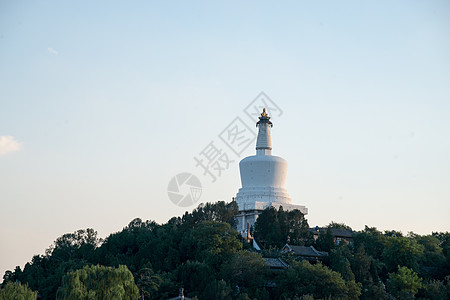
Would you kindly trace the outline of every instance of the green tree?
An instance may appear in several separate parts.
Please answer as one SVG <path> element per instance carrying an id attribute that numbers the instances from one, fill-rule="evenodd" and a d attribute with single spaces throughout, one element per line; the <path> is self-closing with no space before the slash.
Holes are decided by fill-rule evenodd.
<path id="1" fill-rule="evenodd" d="M 165 272 L 158 275 L 162 280 L 159 286 L 157 291 L 150 295 L 150 299 L 167 299 L 178 295 L 178 290 L 179 292 L 180 285 L 177 281 L 175 276 L 173 273 Z"/>
<path id="2" fill-rule="evenodd" d="M 433 300 L 450 299 L 450 276 L 446 276 L 449 278 L 447 278 L 443 281 L 437 280 L 431 280 L 423 284 L 422 285 L 422 290 L 421 288 L 416 296 L 420 299 L 429 299 Z"/>
<path id="3" fill-rule="evenodd" d="M 139 299 L 139 291 L 134 281 L 133 275 L 126 266 L 122 265 L 116 268 L 97 265 L 95 266 L 86 266 L 82 269 L 69 272 L 63 279 L 61 288 L 57 291 L 57 299 L 73 300 L 78 299 L 102 299 L 106 300 L 111 299 L 117 300 L 122 299 Z"/>
<path id="4" fill-rule="evenodd" d="M 379 278 L 378 274 L 381 262 L 369 256 L 365 252 L 363 244 L 360 244 L 353 254 L 349 259 L 351 264 L 351 267 L 354 273 L 356 282 L 361 283 L 362 285 L 362 293 L 360 297 L 361 300 L 382 300 L 386 299 L 386 293 L 384 287 Z"/>
<path id="5" fill-rule="evenodd" d="M 199 295 L 206 287 L 211 281 L 211 278 L 215 278 L 214 270 L 207 264 L 202 262 L 194 261 L 187 261 L 178 267 L 177 271 L 178 279 L 182 287 L 186 290 L 187 295 L 191 297 L 195 295 Z"/>
<path id="6" fill-rule="evenodd" d="M 142 268 L 145 263 L 149 262 L 153 265 L 160 267 L 163 261 L 160 257 L 156 257 L 155 249 L 156 245 L 163 246 L 169 248 L 165 241 L 158 240 L 157 232 L 162 229 L 161 226 L 152 221 L 143 221 L 139 218 L 135 218 L 121 231 L 108 236 L 102 244 L 96 251 L 96 260 L 92 263 L 97 263 L 102 265 L 113 266 L 117 267 L 121 264 L 127 265 L 130 270 L 135 273 Z M 167 249 L 161 250 L 161 255 L 167 255 Z M 160 235 L 166 239 L 171 236 L 166 237 L 167 231 Z"/>
<path id="7" fill-rule="evenodd" d="M 443 249 L 441 246 L 441 242 L 436 236 L 430 235 L 426 235 L 422 236 L 414 234 L 410 234 L 412 238 L 416 240 L 418 243 L 424 247 L 423 255 L 420 256 L 419 261 L 419 273 L 421 277 L 431 279 L 431 278 L 438 279 L 442 279 L 446 274 L 445 269 L 446 259 L 443 253 Z"/>
<path id="8" fill-rule="evenodd" d="M 362 284 L 360 283 L 356 283 L 354 275 L 351 268 L 350 262 L 348 258 L 352 258 L 352 254 L 347 246 L 348 245 L 340 245 L 330 251 L 330 265 L 333 270 L 340 273 L 343 278 L 346 282 L 348 289 L 348 299 L 358 299 L 361 294 L 361 290 Z"/>
<path id="9" fill-rule="evenodd" d="M 231 228 L 230 224 L 221 222 L 209 221 L 204 221 L 197 225 L 192 232 L 192 237 L 196 247 L 195 254 L 196 260 L 204 262 L 212 266 L 218 271 L 220 265 L 225 261 L 231 258 L 232 255 L 242 248 L 242 244 L 238 237 L 240 234 Z"/>
<path id="10" fill-rule="evenodd" d="M 237 296 L 237 300 L 252 300 L 248 295 L 247 293 L 240 293 L 238 297 Z"/>
<path id="11" fill-rule="evenodd" d="M 19 282 L 14 283 L 10 282 L 8 282 L 4 287 L 0 289 L 0 300 L 33 300 L 37 299 L 37 292 L 32 291 L 27 285 L 23 285 Z"/>
<path id="12" fill-rule="evenodd" d="M 362 245 L 363 245 L 366 253 L 376 259 L 382 259 L 383 252 L 385 247 L 385 243 L 386 237 L 379 231 L 375 227 L 371 227 L 365 226 L 364 230 L 355 234 L 354 239 L 354 243 L 355 249 Z"/>
<path id="13" fill-rule="evenodd" d="M 401 267 L 399 266 L 397 273 L 390 273 L 387 286 L 389 293 L 398 299 L 414 299 L 414 297 L 422 286 L 422 279 L 418 275 L 418 274 L 411 269 L 405 266 Z"/>
<path id="14" fill-rule="evenodd" d="M 89 228 L 85 230 L 79 230 L 72 233 L 65 234 L 60 237 L 45 251 L 45 255 L 35 255 L 30 262 L 26 264 L 23 271 L 18 266 L 12 274 L 8 273 L 7 277 L 12 277 L 9 279 L 5 278 L 6 281 L 10 280 L 26 283 L 33 290 L 38 290 L 40 296 L 44 299 L 55 299 L 57 290 L 61 283 L 61 278 L 70 270 L 78 269 L 89 263 L 93 263 L 95 259 L 95 251 L 101 240 L 97 238 L 97 233 L 92 229 Z"/>
<path id="15" fill-rule="evenodd" d="M 202 295 L 202 299 L 210 299 L 225 300 L 229 300 L 233 299 L 232 296 L 232 288 L 228 285 L 226 281 L 222 280 L 218 280 L 213 279 L 208 285 L 205 289 Z"/>
<path id="16" fill-rule="evenodd" d="M 386 241 L 386 246 L 383 253 L 383 260 L 386 265 L 388 271 L 391 272 L 395 271 L 398 265 L 405 266 L 414 270 L 418 270 L 418 263 L 420 258 L 424 252 L 424 246 L 418 243 L 413 238 L 403 237 L 389 237 Z"/>
<path id="17" fill-rule="evenodd" d="M 279 289 L 282 291 L 281 296 L 287 298 L 299 297 L 303 295 L 311 295 L 315 298 L 327 299 L 330 298 L 344 298 L 357 299 L 361 292 L 360 287 L 352 283 L 350 289 L 349 287 L 339 273 L 331 270 L 320 263 L 312 265 L 306 261 L 301 262 L 303 263 L 293 263 L 291 268 L 282 274 L 280 282 Z"/>
<path id="18" fill-rule="evenodd" d="M 351 265 L 355 278 L 358 282 L 362 282 L 369 279 L 370 275 L 371 257 L 367 256 L 363 245 L 360 245 L 356 250 L 354 254 L 350 259 L 351 261 Z"/>
<path id="19" fill-rule="evenodd" d="M 296 245 L 312 244 L 312 235 L 309 231 L 309 227 L 307 221 L 299 210 L 285 211 L 282 206 L 277 210 L 273 207 L 268 207 L 259 215 L 254 227 L 254 238 L 267 249 L 272 247 L 281 248 L 284 244 L 288 243 Z"/>
<path id="20" fill-rule="evenodd" d="M 284 213 L 287 215 L 285 219 L 286 224 L 285 229 L 286 227 L 286 234 L 285 232 L 286 239 L 285 243 L 289 243 L 290 244 L 303 246 L 304 245 L 311 245 L 313 242 L 313 234 L 309 230 L 309 226 L 307 221 L 303 213 L 296 209 Z"/>
<path id="21" fill-rule="evenodd" d="M 268 270 L 261 255 L 260 254 L 244 250 L 236 253 L 231 260 L 223 265 L 221 269 L 221 274 L 225 280 L 233 286 L 239 286 L 240 289 L 244 288 L 251 297 L 257 289 L 263 288 L 265 276 Z"/>
<path id="22" fill-rule="evenodd" d="M 329 255 L 330 265 L 331 269 L 335 271 L 340 273 L 344 280 L 348 281 L 355 280 L 355 277 L 352 271 L 350 266 L 350 262 L 348 258 L 352 256 L 347 246 L 345 245 L 339 245 L 336 249 L 332 249 Z"/>
<path id="23" fill-rule="evenodd" d="M 144 267 L 140 269 L 136 275 L 136 284 L 144 297 L 144 299 L 147 299 L 155 295 L 159 288 L 163 280 L 160 276 L 154 273 L 152 269 L 147 267 Z"/>
<path id="24" fill-rule="evenodd" d="M 234 201 L 227 203 L 223 201 L 217 201 L 219 202 L 212 203 L 200 204 L 189 216 L 195 224 L 204 221 L 210 221 L 225 222 L 229 224 L 233 227 L 235 226 L 235 216 L 239 213 L 237 203 Z"/>
<path id="25" fill-rule="evenodd" d="M 402 232 L 394 230 L 385 230 L 384 232 L 384 236 L 389 237 L 403 237 L 403 236 Z"/>
<path id="26" fill-rule="evenodd" d="M 281 248 L 286 241 L 282 234 L 282 229 L 280 225 L 279 218 L 277 210 L 273 207 L 267 207 L 259 216 L 255 223 L 254 228 L 254 238 L 262 245 L 266 248 L 273 246 Z"/>
<path id="27" fill-rule="evenodd" d="M 331 249 L 335 248 L 335 244 L 333 235 L 332 234 L 331 228 L 327 228 L 325 234 L 320 234 L 316 241 L 316 246 L 318 250 L 327 252 L 331 251 Z"/>
<path id="28" fill-rule="evenodd" d="M 352 228 L 351 227 L 343 223 L 339 223 L 332 221 L 327 227 L 327 228 L 340 229 L 350 230 L 351 232 Z"/>
<path id="29" fill-rule="evenodd" d="M 97 238 L 97 232 L 91 228 L 87 228 L 86 230 L 79 230 L 72 233 L 68 233 L 58 238 L 50 248 L 46 250 L 46 255 L 50 256 L 54 259 L 58 259 L 64 261 L 73 258 L 82 258 L 87 259 L 91 257 L 95 249 L 101 242 L 101 239 Z"/>

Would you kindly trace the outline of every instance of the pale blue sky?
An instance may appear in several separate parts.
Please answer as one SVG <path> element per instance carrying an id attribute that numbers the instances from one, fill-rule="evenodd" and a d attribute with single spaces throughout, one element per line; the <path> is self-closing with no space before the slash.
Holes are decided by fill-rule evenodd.
<path id="1" fill-rule="evenodd" d="M 166 192 L 170 178 L 180 172 L 190 172 L 198 175 L 204 187 L 201 201 L 230 200 L 241 186 L 237 161 L 213 184 L 196 168 L 193 158 L 238 115 L 255 131 L 253 122 L 245 118 L 244 109 L 262 90 L 284 110 L 282 116 L 273 118 L 273 153 L 289 161 L 287 188 L 295 203 L 309 207 L 308 221 L 311 226 L 324 225 L 332 221 L 343 222 L 360 231 L 365 225 L 421 233 L 450 230 L 450 5 L 448 1 L 297 1 L 278 3 L 257 1 L 216 3 L 195 1 L 71 1 L 0 1 L 0 134 L 1 139 L 0 148 L 0 273 L 29 261 L 34 254 L 41 254 L 59 235 L 92 226 L 103 237 L 121 229 L 136 217 L 164 222 L 186 210 L 171 203 Z M 253 145 L 244 152 L 243 157 L 254 153 Z"/>

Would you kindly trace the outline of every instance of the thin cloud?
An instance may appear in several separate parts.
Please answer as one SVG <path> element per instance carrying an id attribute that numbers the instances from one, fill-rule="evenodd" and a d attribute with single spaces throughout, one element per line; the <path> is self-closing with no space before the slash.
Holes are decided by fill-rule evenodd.
<path id="1" fill-rule="evenodd" d="M 0 156 L 6 155 L 7 154 L 11 152 L 18 151 L 20 150 L 22 146 L 21 145 L 13 136 L 0 136 Z"/>
<path id="2" fill-rule="evenodd" d="M 47 49 L 49 53 L 56 55 L 58 55 L 58 51 L 57 51 L 54 49 L 50 47 L 47 48 L 49 49 Z"/>

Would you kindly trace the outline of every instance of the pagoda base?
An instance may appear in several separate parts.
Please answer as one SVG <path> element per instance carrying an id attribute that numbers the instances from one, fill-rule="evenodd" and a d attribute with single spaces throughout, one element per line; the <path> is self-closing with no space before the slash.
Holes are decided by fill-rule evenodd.
<path id="1" fill-rule="evenodd" d="M 253 227 L 258 217 L 262 212 L 265 209 L 269 207 L 273 207 L 278 210 L 281 206 L 286 211 L 291 211 L 296 209 L 305 215 L 308 215 L 308 210 L 305 206 L 289 204 L 285 203 L 267 202 L 259 202 L 258 201 L 251 203 L 238 203 L 239 210 L 239 214 L 235 216 L 236 222 L 236 230 L 241 233 L 243 237 L 247 237 L 247 231 Z"/>

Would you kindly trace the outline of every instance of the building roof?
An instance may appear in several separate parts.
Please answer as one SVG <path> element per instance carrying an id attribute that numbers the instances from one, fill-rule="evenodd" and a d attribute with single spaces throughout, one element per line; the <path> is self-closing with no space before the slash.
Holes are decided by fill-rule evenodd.
<path id="1" fill-rule="evenodd" d="M 279 258 L 263 258 L 265 262 L 265 265 L 270 267 L 271 268 L 287 268 L 290 266 L 281 259 Z"/>
<path id="2" fill-rule="evenodd" d="M 298 246 L 286 244 L 283 248 L 282 250 L 285 251 L 291 252 L 296 255 L 306 257 L 321 257 L 326 256 L 329 254 L 326 252 L 316 250 L 313 246 L 306 247 L 308 246 Z"/>
<path id="3" fill-rule="evenodd" d="M 352 238 L 353 236 L 353 231 L 351 230 L 343 229 L 331 228 L 331 232 L 334 237 Z M 310 231 L 314 234 L 325 234 L 327 230 L 327 228 L 323 227 L 316 227 L 314 228 L 310 228 L 309 231 Z"/>

